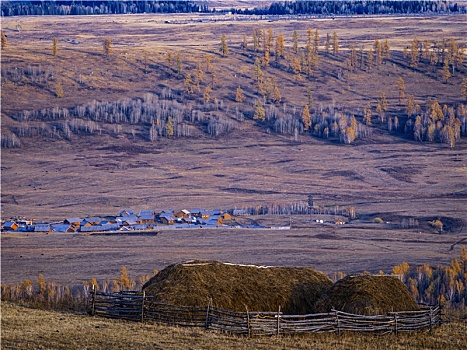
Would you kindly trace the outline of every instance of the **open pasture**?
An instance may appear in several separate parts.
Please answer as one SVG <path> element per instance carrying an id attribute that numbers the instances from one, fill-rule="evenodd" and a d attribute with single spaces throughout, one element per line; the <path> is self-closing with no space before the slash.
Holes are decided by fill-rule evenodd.
<path id="1" fill-rule="evenodd" d="M 236 126 L 235 130 L 218 138 L 211 137 L 201 130 L 195 130 L 191 137 L 175 139 L 161 137 L 155 142 L 148 142 L 147 131 L 140 125 L 123 125 L 121 133 L 113 132 L 117 126 L 102 124 L 102 133 L 90 135 L 72 135 L 69 140 L 36 136 L 21 138 L 21 148 L 2 149 L 2 219 L 21 214 L 39 220 L 62 220 L 67 217 L 116 214 L 120 209 L 205 208 L 228 208 L 300 201 L 313 194 L 317 205 L 353 206 L 364 221 L 377 217 L 398 225 L 403 217 L 417 219 L 421 225 L 407 230 L 385 225 L 317 226 L 292 217 L 292 231 L 232 231 L 170 232 L 155 237 L 127 236 L 2 235 L 2 282 L 16 282 L 43 273 L 45 278 L 71 284 L 92 277 L 108 279 L 116 275 L 123 264 L 134 277 L 181 260 L 195 258 L 270 265 L 309 266 L 327 272 L 386 271 L 405 260 L 411 264 L 445 264 L 458 255 L 459 243 L 466 243 L 465 221 L 467 188 L 466 142 L 461 139 L 452 150 L 446 144 L 417 142 L 409 135 L 388 133 L 383 125 L 376 124 L 370 137 L 345 145 L 301 134 L 294 142 L 293 135 L 275 134 L 248 117 L 241 122 L 232 117 L 235 110 L 235 88 L 242 84 L 247 101 L 239 107 L 247 116 L 251 115 L 256 94 L 253 76 L 253 53 L 243 53 L 240 47 L 244 34 L 250 38 L 254 29 L 271 27 L 275 34 L 284 33 L 286 48 L 291 49 L 293 31 L 298 30 L 302 47 L 308 28 L 319 28 L 322 43 L 327 33 L 337 32 L 341 47 L 341 56 L 321 55 L 319 70 L 307 81 L 294 81 L 293 75 L 272 65 L 264 69 L 267 75 L 278 79 L 284 103 L 301 111 L 309 85 L 317 104 L 332 105 L 360 113 L 367 102 L 376 100 L 384 90 L 389 102 L 388 115 L 396 115 L 405 109 L 398 101 L 397 78 L 404 77 L 407 94 L 412 94 L 421 106 L 429 96 L 443 103 L 461 103 L 460 84 L 465 65 L 444 85 L 440 67 L 413 69 L 404 64 L 401 51 L 416 35 L 420 39 L 439 40 L 452 37 L 465 47 L 467 38 L 466 16 L 359 18 L 277 21 L 208 21 L 206 17 L 191 14 L 170 17 L 171 21 L 181 21 L 186 23 L 165 23 L 168 17 L 149 15 L 66 17 L 19 17 L 2 19 L 2 28 L 8 36 L 9 45 L 2 53 L 2 70 L 28 69 L 28 65 L 51 69 L 54 79 L 45 85 L 25 78 L 18 83 L 2 79 L 2 132 L 23 126 L 14 116 L 21 111 L 55 107 L 70 108 L 96 100 L 107 101 L 138 97 L 170 87 L 178 97 L 183 95 L 183 82 L 166 63 L 166 52 L 181 53 L 186 71 L 192 70 L 209 53 L 218 80 L 211 95 L 224 103 L 223 116 L 232 119 Z M 344 67 L 350 44 L 369 47 L 375 39 L 388 40 L 394 57 L 378 69 L 346 75 L 344 80 L 336 78 L 336 70 Z M 454 223 L 444 235 L 435 235 L 426 223 L 437 218 Z M 220 36 L 225 32 L 231 54 L 224 59 L 219 54 Z M 102 55 L 102 41 L 106 37 L 113 39 L 112 57 Z M 261 224 L 277 221 L 281 225 L 289 224 L 289 217 L 260 218 Z M 201 93 L 182 100 L 199 107 L 203 102 Z M 56 82 L 62 82 L 64 98 L 56 98 Z M 58 55 L 52 56 L 52 39 L 58 38 Z"/>

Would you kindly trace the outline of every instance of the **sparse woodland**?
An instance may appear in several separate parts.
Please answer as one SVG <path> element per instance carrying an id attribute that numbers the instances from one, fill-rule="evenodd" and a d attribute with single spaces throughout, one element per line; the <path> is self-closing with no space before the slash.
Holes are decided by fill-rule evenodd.
<path id="1" fill-rule="evenodd" d="M 442 142 L 453 148 L 467 133 L 467 109 L 465 103 L 467 95 L 465 44 L 452 37 L 433 37 L 421 40 L 416 37 L 406 42 L 403 50 L 392 49 L 390 40 L 383 38 L 375 39 L 370 45 L 347 43 L 339 38 L 339 30 L 323 33 L 317 28 L 309 28 L 304 32 L 280 33 L 270 27 L 256 26 L 251 33 L 233 38 L 219 33 L 218 44 L 208 48 L 203 55 L 197 55 L 183 49 L 164 48 L 159 54 L 144 52 L 136 56 L 134 62 L 129 61 L 127 52 L 122 52 L 113 47 L 111 37 L 102 38 L 102 61 L 112 65 L 130 64 L 151 79 L 165 78 L 166 83 L 137 97 L 123 97 L 116 100 L 93 100 L 67 107 L 55 100 L 56 107 L 18 110 L 19 105 L 8 109 L 17 110 L 9 115 L 20 123 L 2 132 L 2 147 L 21 147 L 21 139 L 25 137 L 44 137 L 69 140 L 84 134 L 100 135 L 104 133 L 117 137 L 122 133 L 155 143 L 161 137 L 177 138 L 195 136 L 200 132 L 213 137 L 219 137 L 232 131 L 246 128 L 245 120 L 254 121 L 252 128 L 289 136 L 295 141 L 309 137 L 349 144 L 372 136 L 374 130 L 383 131 L 396 137 L 423 142 Z M 67 84 L 53 65 L 45 62 L 37 64 L 25 60 L 20 64 L 9 62 L 7 53 L 22 43 L 9 43 L 1 37 L 4 55 L 1 74 L 3 90 L 22 86 L 53 91 L 55 97 L 64 99 L 68 93 Z M 323 85 L 323 80 L 333 80 L 343 87 L 337 94 L 362 94 L 356 81 L 380 79 L 389 82 L 381 84 L 381 90 L 362 98 L 367 101 L 361 105 L 341 103 L 338 97 L 325 98 L 327 82 Z M 457 84 L 457 94 L 448 101 L 439 100 L 435 92 L 422 96 L 407 88 L 403 75 L 415 80 L 417 76 L 426 76 L 439 83 L 439 87 Z M 85 88 L 87 78 L 77 69 L 74 83 Z M 55 36 L 51 42 L 53 56 L 60 56 L 59 41 Z M 387 78 L 397 68 L 401 75 L 391 84 Z M 236 74 L 231 73 L 237 64 L 241 67 Z M 233 75 L 231 82 L 221 77 Z"/>

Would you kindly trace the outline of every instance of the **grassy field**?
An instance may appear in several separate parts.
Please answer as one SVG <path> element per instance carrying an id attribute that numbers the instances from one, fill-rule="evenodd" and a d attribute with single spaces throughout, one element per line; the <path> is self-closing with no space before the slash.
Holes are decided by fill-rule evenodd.
<path id="1" fill-rule="evenodd" d="M 301 227 L 286 231 L 264 230 L 206 230 L 164 231 L 156 236 L 131 235 L 121 236 L 95 236 L 60 234 L 48 235 L 2 234 L 2 283 L 14 283 L 28 279 L 35 281 L 40 272 L 48 280 L 62 284 L 78 285 L 95 277 L 101 282 L 119 277 L 121 266 L 126 265 L 130 277 L 138 281 L 139 277 L 147 274 L 151 275 L 154 269 L 160 270 L 170 264 L 192 259 L 217 260 L 243 264 L 253 264 L 275 266 L 309 266 L 326 273 L 331 277 L 335 272 L 342 271 L 347 274 L 360 273 L 367 270 L 376 273 L 380 270 L 391 273 L 393 267 L 406 260 L 412 268 L 424 264 L 447 266 L 451 260 L 459 257 L 460 246 L 467 243 L 466 233 L 440 235 L 384 227 L 387 225 L 365 225 L 351 224 L 343 226 L 314 224 L 308 222 Z M 298 225 L 300 218 L 292 217 L 292 225 Z M 283 224 L 288 223 L 289 217 L 282 217 Z"/>
<path id="2" fill-rule="evenodd" d="M 269 349 L 395 349 L 466 349 L 467 343 L 464 335 L 467 330 L 467 323 L 460 321 L 444 324 L 431 333 L 401 334 L 397 337 L 393 336 L 377 336 L 357 334 L 345 334 L 340 336 L 333 334 L 298 336 L 263 337 L 251 338 L 232 336 L 195 329 L 181 328 L 104 319 L 81 315 L 31 309 L 8 303 L 2 303 L 2 349 L 38 349 L 42 348 L 53 349 L 79 349 L 88 348 L 111 349 L 182 349 Z"/>
<path id="3" fill-rule="evenodd" d="M 247 115 L 251 114 L 256 96 L 253 71 L 255 53 L 251 51 L 253 29 L 272 27 L 275 35 L 283 32 L 287 50 L 292 49 L 292 31 L 298 30 L 301 47 L 305 44 L 307 28 L 319 28 L 321 41 L 319 68 L 309 80 L 296 81 L 285 69 L 272 66 L 263 68 L 267 77 L 277 77 L 285 105 L 301 110 L 309 87 L 317 104 L 338 106 L 358 114 L 368 101 L 373 102 L 385 91 L 389 102 L 388 116 L 400 115 L 405 107 L 398 102 L 397 79 L 403 76 L 407 90 L 422 107 L 429 96 L 450 105 L 461 102 L 460 83 L 466 72 L 465 62 L 445 85 L 441 68 L 422 64 L 415 70 L 402 57 L 401 49 L 409 44 L 415 35 L 420 39 L 439 40 L 452 37 L 465 47 L 467 38 L 466 16 L 358 18 L 276 21 L 234 21 L 227 17 L 212 18 L 192 14 L 169 17 L 148 15 L 69 17 L 18 17 L 2 19 L 2 29 L 8 36 L 8 46 L 2 52 L 2 71 L 27 70 L 29 65 L 53 71 L 53 79 L 46 84 L 24 77 L 18 82 L 2 78 L 2 135 L 27 125 L 41 127 L 41 120 L 18 121 L 15 115 L 21 111 L 60 107 L 70 108 L 96 100 L 111 101 L 143 96 L 147 92 L 159 93 L 168 86 L 187 104 L 203 111 L 202 92 L 189 96 L 183 95 L 183 82 L 166 63 L 166 52 L 181 53 L 184 72 L 191 72 L 207 53 L 212 56 L 212 69 L 204 74 L 203 89 L 217 73 L 212 95 L 225 105 L 218 111 L 209 109 L 211 116 L 229 119 L 237 127 L 234 131 L 216 138 L 195 127 L 191 137 L 174 139 L 161 137 L 155 142 L 147 141 L 147 126 L 123 124 L 121 133 L 114 132 L 117 125 L 102 123 L 100 134 L 74 134 L 69 138 L 21 137 L 21 148 L 2 149 L 2 220 L 20 214 L 38 220 L 60 220 L 72 216 L 116 215 L 123 208 L 140 209 L 227 208 L 304 201 L 311 192 L 317 205 L 354 206 L 361 220 L 342 227 L 313 225 L 302 218 L 294 218 L 291 232 L 173 232 L 154 237 L 36 236 L 2 235 L 2 281 L 14 282 L 43 273 L 50 279 L 73 283 L 93 277 L 111 278 L 126 264 L 133 275 L 145 274 L 170 263 L 192 258 L 212 258 L 243 263 L 315 267 L 326 272 L 388 269 L 404 261 L 414 264 L 445 264 L 459 255 L 459 245 L 466 241 L 465 216 L 467 188 L 466 142 L 461 139 L 453 150 L 444 144 L 413 141 L 410 135 L 388 133 L 383 124 L 375 121 L 371 136 L 348 145 L 300 134 L 295 142 L 291 134 L 276 134 L 249 118 L 240 121 L 231 115 L 238 108 Z M 335 71 L 344 67 L 350 45 L 370 47 L 375 39 L 389 40 L 393 57 L 385 64 L 368 72 L 361 70 L 338 79 Z M 334 31 L 338 34 L 341 52 L 337 57 L 323 53 L 323 39 Z M 289 217 L 258 217 L 259 224 L 284 225 L 289 223 Z M 225 59 L 219 55 L 220 33 L 226 33 L 230 54 Z M 427 222 L 440 218 L 445 225 L 445 235 L 437 236 Z M 113 54 L 107 58 L 102 53 L 102 41 L 105 36 L 113 40 Z M 240 105 L 234 102 L 235 90 L 240 84 L 245 90 L 246 101 Z M 420 225 L 407 230 L 397 226 L 406 217 L 419 221 Z M 250 51 L 244 53 L 240 47 L 244 34 L 248 36 Z M 52 37 L 58 38 L 58 56 L 52 56 Z M 64 98 L 55 97 L 57 82 L 62 82 Z M 376 216 L 392 224 L 371 225 Z M 48 121 L 51 129 L 59 124 Z"/>

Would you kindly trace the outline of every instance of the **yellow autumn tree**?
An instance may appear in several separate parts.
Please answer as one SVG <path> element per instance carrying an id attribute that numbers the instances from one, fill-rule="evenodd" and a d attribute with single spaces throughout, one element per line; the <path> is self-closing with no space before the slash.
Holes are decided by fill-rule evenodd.
<path id="1" fill-rule="evenodd" d="M 129 290 L 131 285 L 130 280 L 128 275 L 126 266 L 124 266 L 121 268 L 121 272 L 119 278 L 119 285 L 121 290 L 125 290 L 123 289 Z"/>
<path id="2" fill-rule="evenodd" d="M 226 40 L 226 36 L 224 33 L 221 38 L 221 44 L 220 51 L 223 57 L 227 56 L 229 53 L 229 51 Z"/>
<path id="3" fill-rule="evenodd" d="M 260 100 L 262 99 L 257 99 L 257 100 L 254 107 L 255 107 L 255 109 L 253 119 L 255 120 L 264 121 L 266 118 L 266 116 L 262 101 Z"/>
<path id="4" fill-rule="evenodd" d="M 236 90 L 236 94 L 235 101 L 239 103 L 243 102 L 245 98 L 244 95 L 243 91 L 240 87 L 239 85 Z"/>
<path id="5" fill-rule="evenodd" d="M 105 38 L 103 41 L 103 51 L 105 56 L 108 56 L 112 54 L 112 42 L 110 38 Z"/>
<path id="6" fill-rule="evenodd" d="M 308 105 L 305 105 L 303 109 L 302 116 L 302 121 L 304 126 L 304 130 L 307 131 L 311 126 L 312 125 L 311 120 L 311 116 Z"/>
<path id="7" fill-rule="evenodd" d="M 52 53 L 55 57 L 57 55 L 58 51 L 57 45 L 58 41 L 58 40 L 55 36 L 53 39 Z"/>

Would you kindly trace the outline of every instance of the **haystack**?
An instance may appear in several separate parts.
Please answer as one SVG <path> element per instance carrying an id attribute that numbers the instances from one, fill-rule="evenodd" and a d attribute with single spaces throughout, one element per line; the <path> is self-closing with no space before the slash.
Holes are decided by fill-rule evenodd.
<path id="1" fill-rule="evenodd" d="M 315 312 L 314 304 L 322 294 L 328 292 L 332 285 L 332 281 L 325 275 L 311 268 L 273 267 L 265 267 L 249 265 L 240 265 L 211 261 L 192 261 L 171 265 L 161 271 L 143 286 L 146 295 L 154 295 L 159 302 L 178 305 L 205 306 L 211 298 L 214 306 L 239 312 L 250 311 L 277 311 L 280 305 L 282 312 L 292 314 L 303 314 Z"/>
<path id="2" fill-rule="evenodd" d="M 420 310 L 417 303 L 404 284 L 397 277 L 387 276 L 358 275 L 356 276 L 348 276 L 336 282 L 327 295 L 323 295 L 316 305 L 318 310 L 322 312 L 328 312 L 332 309 L 354 314 L 367 315 L 379 315 L 391 312 Z"/>

